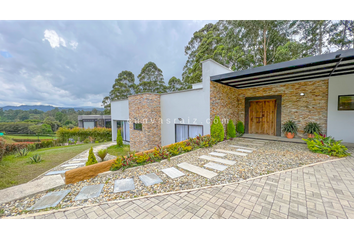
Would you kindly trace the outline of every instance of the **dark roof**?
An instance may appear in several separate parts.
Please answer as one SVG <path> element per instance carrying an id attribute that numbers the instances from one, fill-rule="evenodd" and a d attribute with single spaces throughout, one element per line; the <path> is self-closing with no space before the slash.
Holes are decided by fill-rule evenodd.
<path id="1" fill-rule="evenodd" d="M 327 78 L 331 76 L 336 76 L 350 74 L 354 74 L 354 49 L 349 49 L 351 50 L 339 51 L 332 53 L 290 61 L 270 65 L 234 72 L 219 75 L 211 76 L 211 81 L 237 88 L 247 88 L 266 85 L 308 80 L 322 78 Z"/>

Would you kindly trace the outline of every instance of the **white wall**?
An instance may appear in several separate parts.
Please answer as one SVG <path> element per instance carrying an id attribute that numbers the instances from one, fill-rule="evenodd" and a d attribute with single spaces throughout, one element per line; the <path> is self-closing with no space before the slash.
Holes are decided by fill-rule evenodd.
<path id="1" fill-rule="evenodd" d="M 161 126 L 161 145 L 167 145 L 175 142 L 175 124 L 188 124 L 203 125 L 203 135 L 210 134 L 210 76 L 231 72 L 233 72 L 227 68 L 219 64 L 212 60 L 207 60 L 202 63 L 203 79 L 202 88 L 189 91 L 180 92 L 165 94 L 161 94 L 161 115 L 163 122 Z M 179 122 L 178 118 L 182 118 L 184 121 Z"/>
<path id="2" fill-rule="evenodd" d="M 112 141 L 116 141 L 117 129 L 117 120 L 129 120 L 129 108 L 128 99 L 124 100 L 115 101 L 111 102 L 111 114 L 112 134 Z"/>
<path id="3" fill-rule="evenodd" d="M 338 95 L 354 95 L 354 74 L 350 74 L 352 75 L 347 75 L 329 78 L 329 85 L 328 108 L 328 122 L 327 131 L 328 135 L 333 136 L 337 140 L 342 140 L 345 142 L 354 143 L 354 110 L 342 111 L 338 111 Z"/>

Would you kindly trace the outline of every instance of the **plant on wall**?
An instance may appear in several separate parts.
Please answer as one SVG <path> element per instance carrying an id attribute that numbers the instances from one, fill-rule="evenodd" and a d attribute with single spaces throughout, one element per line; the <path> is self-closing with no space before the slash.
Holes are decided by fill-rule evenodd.
<path id="1" fill-rule="evenodd" d="M 211 126 L 211 137 L 215 139 L 220 142 L 224 140 L 224 129 L 220 119 L 219 116 L 215 116 L 214 120 Z"/>
<path id="2" fill-rule="evenodd" d="M 118 147 L 122 147 L 123 145 L 123 140 L 120 128 L 117 132 L 117 141 L 116 139 L 117 145 Z"/>
<path id="3" fill-rule="evenodd" d="M 321 128 L 319 124 L 315 122 L 308 122 L 304 129 L 304 132 L 307 133 L 309 138 L 313 138 L 314 137 L 314 133 L 316 133 L 320 134 L 321 132 Z"/>
<path id="4" fill-rule="evenodd" d="M 282 130 L 285 134 L 287 138 L 293 138 L 297 132 L 298 128 L 297 124 L 293 121 L 291 120 L 289 120 L 283 124 L 283 126 Z"/>
<path id="5" fill-rule="evenodd" d="M 244 133 L 244 125 L 242 121 L 238 121 L 236 125 L 236 128 L 237 136 L 242 136 Z"/>
<path id="6" fill-rule="evenodd" d="M 351 155 L 347 152 L 347 148 L 343 145 L 341 143 L 342 140 L 336 141 L 333 137 L 317 134 L 316 132 L 314 133 L 315 137 L 313 138 L 305 139 L 301 139 L 304 140 L 307 144 L 308 148 L 311 152 L 320 153 L 332 156 L 343 157 Z"/>
<path id="7" fill-rule="evenodd" d="M 228 139 L 232 138 L 231 139 L 236 137 L 236 129 L 234 124 L 232 120 L 230 120 L 227 125 L 227 139 Z"/>
<path id="8" fill-rule="evenodd" d="M 92 165 L 98 163 L 95 156 L 93 152 L 93 148 L 91 146 L 91 149 L 89 151 L 88 161 L 86 162 L 86 166 Z"/>

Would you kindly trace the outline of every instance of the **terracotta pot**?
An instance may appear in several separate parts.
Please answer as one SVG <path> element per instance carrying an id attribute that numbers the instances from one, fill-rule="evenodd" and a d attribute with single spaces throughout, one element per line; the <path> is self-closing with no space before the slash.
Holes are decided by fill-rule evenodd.
<path id="1" fill-rule="evenodd" d="M 286 137 L 290 139 L 294 138 L 295 134 L 296 133 L 291 133 L 287 132 L 285 135 Z"/>
<path id="2" fill-rule="evenodd" d="M 308 138 L 314 138 L 315 137 L 314 134 L 308 134 Z"/>

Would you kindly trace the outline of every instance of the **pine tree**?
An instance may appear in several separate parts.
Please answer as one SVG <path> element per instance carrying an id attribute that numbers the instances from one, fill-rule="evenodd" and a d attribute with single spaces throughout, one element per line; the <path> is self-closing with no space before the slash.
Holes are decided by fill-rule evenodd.
<path id="1" fill-rule="evenodd" d="M 86 166 L 92 165 L 98 163 L 95 156 L 93 152 L 93 148 L 91 146 L 91 149 L 89 151 L 88 161 L 86 162 Z"/>
<path id="2" fill-rule="evenodd" d="M 138 93 L 147 93 L 145 92 L 154 93 L 163 93 L 167 91 L 166 87 L 164 83 L 164 79 L 163 77 L 162 70 L 158 68 L 156 64 L 152 62 L 147 62 L 149 63 L 145 64 L 141 71 L 139 75 L 138 74 L 139 84 L 137 85 L 137 89 Z"/>
<path id="3" fill-rule="evenodd" d="M 122 136 L 121 131 L 122 130 L 118 129 L 117 134 L 117 141 L 116 139 L 117 145 L 118 147 L 122 147 L 123 145 L 123 140 Z"/>
<path id="4" fill-rule="evenodd" d="M 218 141 L 220 142 L 224 140 L 224 128 L 219 117 L 217 116 L 215 116 L 214 120 L 211 126 L 211 137 L 212 137 Z"/>
<path id="5" fill-rule="evenodd" d="M 236 136 L 236 129 L 234 124 L 232 120 L 230 120 L 227 125 L 227 139 L 231 138 L 235 138 Z"/>

